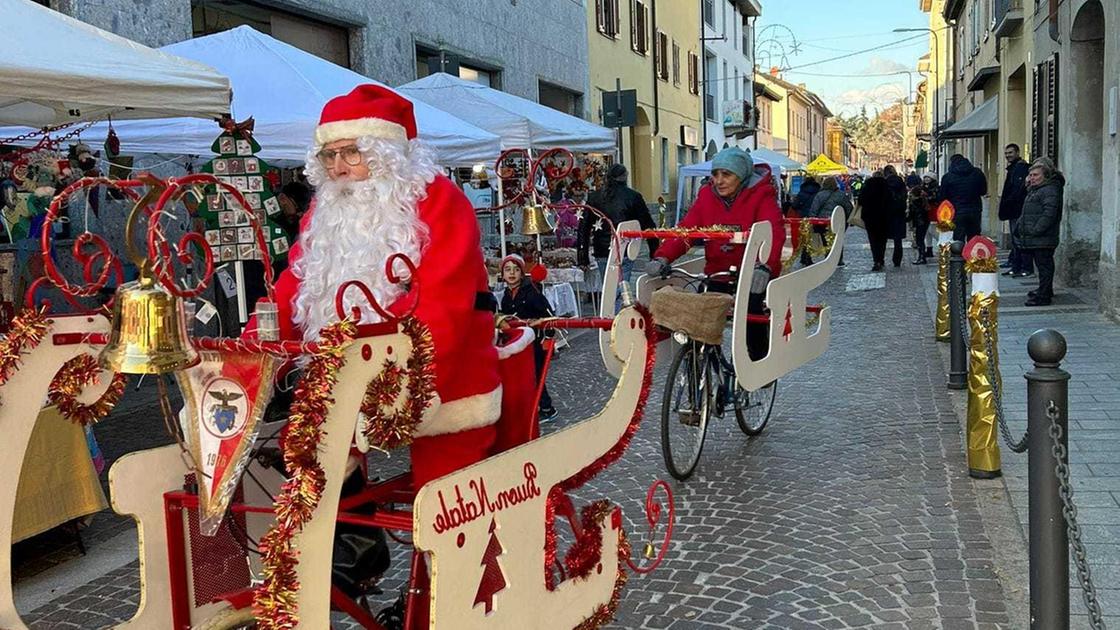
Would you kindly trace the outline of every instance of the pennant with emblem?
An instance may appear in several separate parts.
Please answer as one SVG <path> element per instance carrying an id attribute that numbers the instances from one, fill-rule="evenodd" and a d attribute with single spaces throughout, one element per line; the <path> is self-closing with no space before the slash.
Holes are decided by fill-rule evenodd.
<path id="1" fill-rule="evenodd" d="M 199 516 L 202 533 L 209 536 L 216 533 L 246 465 L 254 442 L 258 434 L 263 413 L 273 393 L 273 378 L 281 360 L 269 354 L 230 351 L 201 351 L 201 360 L 196 366 L 178 373 L 177 378 L 185 403 L 184 413 L 181 417 L 192 455 L 198 468 L 196 475 L 200 502 Z"/>

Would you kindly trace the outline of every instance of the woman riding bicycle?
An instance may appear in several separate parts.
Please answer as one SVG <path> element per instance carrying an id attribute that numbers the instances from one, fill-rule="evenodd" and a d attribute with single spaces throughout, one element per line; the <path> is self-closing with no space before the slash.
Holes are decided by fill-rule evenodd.
<path id="1" fill-rule="evenodd" d="M 785 229 L 770 167 L 764 164 L 755 165 L 748 151 L 731 146 L 719 152 L 712 161 L 712 177 L 709 184 L 702 187 L 696 200 L 678 227 L 683 228 L 704 228 L 717 226 L 746 231 L 759 221 L 769 222 L 774 237 L 767 261 L 756 265 L 752 276 L 748 312 L 754 314 L 765 314 L 764 295 L 769 279 L 779 276 L 781 269 L 781 254 L 785 239 Z M 713 240 L 705 242 L 705 274 L 709 276 L 730 270 L 741 265 L 745 245 Z M 648 274 L 667 276 L 671 269 L 671 263 L 686 253 L 692 244 L 685 239 L 678 238 L 664 241 L 647 267 Z M 747 324 L 748 349 L 752 359 L 760 359 L 768 353 L 768 332 L 766 324 Z M 733 274 L 728 281 L 708 281 L 707 291 L 734 293 L 736 279 Z"/>

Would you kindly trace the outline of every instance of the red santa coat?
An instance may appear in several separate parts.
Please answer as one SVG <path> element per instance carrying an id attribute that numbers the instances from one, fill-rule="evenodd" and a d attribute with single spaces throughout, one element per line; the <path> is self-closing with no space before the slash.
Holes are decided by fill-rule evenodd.
<path id="1" fill-rule="evenodd" d="M 761 177 L 758 181 L 742 190 L 729 207 L 720 200 L 711 185 L 702 187 L 695 202 L 677 227 L 684 228 L 702 228 L 714 226 L 730 226 L 740 230 L 748 230 L 756 222 L 769 221 L 772 229 L 773 241 L 767 262 L 774 278 L 781 274 L 781 254 L 785 241 L 785 229 L 769 165 L 760 164 L 755 166 L 755 175 Z M 705 245 L 705 275 L 729 270 L 731 266 L 741 266 L 745 245 L 733 245 L 724 241 L 706 240 Z M 678 238 L 666 240 L 656 251 L 656 256 L 672 262 L 687 252 L 691 246 L 687 240 Z"/>
<path id="2" fill-rule="evenodd" d="M 434 345 L 436 397 L 415 434 L 419 437 L 441 435 L 489 426 L 497 421 L 501 413 L 501 388 L 498 367 L 498 355 L 493 343 L 494 319 L 492 312 L 476 308 L 477 294 L 489 291 L 488 278 L 480 245 L 480 234 L 473 207 L 467 198 L 446 176 L 438 175 L 427 189 L 427 196 L 418 203 L 419 218 L 429 227 L 430 240 L 423 252 L 412 281 L 412 291 L 418 291 L 418 305 L 413 313 L 430 329 Z M 292 272 L 292 264 L 277 279 L 275 287 L 281 339 L 301 341 L 303 337 L 292 318 L 300 281 Z M 414 300 L 411 291 L 387 308 L 395 314 L 403 315 Z M 289 262 L 294 263 L 302 254 L 298 243 L 289 251 Z M 312 210 L 304 218 L 305 227 L 311 215 Z"/>

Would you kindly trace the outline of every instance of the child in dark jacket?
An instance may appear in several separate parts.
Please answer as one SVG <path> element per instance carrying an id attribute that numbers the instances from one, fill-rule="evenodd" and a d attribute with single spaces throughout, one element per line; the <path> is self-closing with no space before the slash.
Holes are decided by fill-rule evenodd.
<path id="1" fill-rule="evenodd" d="M 524 259 L 515 253 L 503 258 L 501 265 L 501 273 L 506 286 L 500 305 L 501 314 L 514 316 L 523 320 L 540 319 L 551 315 L 551 309 L 547 300 L 526 275 L 526 265 Z M 550 420 L 557 415 L 546 386 L 542 390 L 539 405 L 541 422 Z M 539 382 L 544 367 L 545 353 L 539 336 L 534 341 L 534 353 L 537 377 Z"/>

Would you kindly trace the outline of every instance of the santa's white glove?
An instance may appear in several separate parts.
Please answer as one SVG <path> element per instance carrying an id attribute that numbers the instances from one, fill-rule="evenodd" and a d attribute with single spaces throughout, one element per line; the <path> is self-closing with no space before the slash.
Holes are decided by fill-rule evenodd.
<path id="1" fill-rule="evenodd" d="M 760 263 L 756 266 L 751 279 L 750 293 L 754 295 L 764 294 L 772 275 L 769 266 Z"/>

